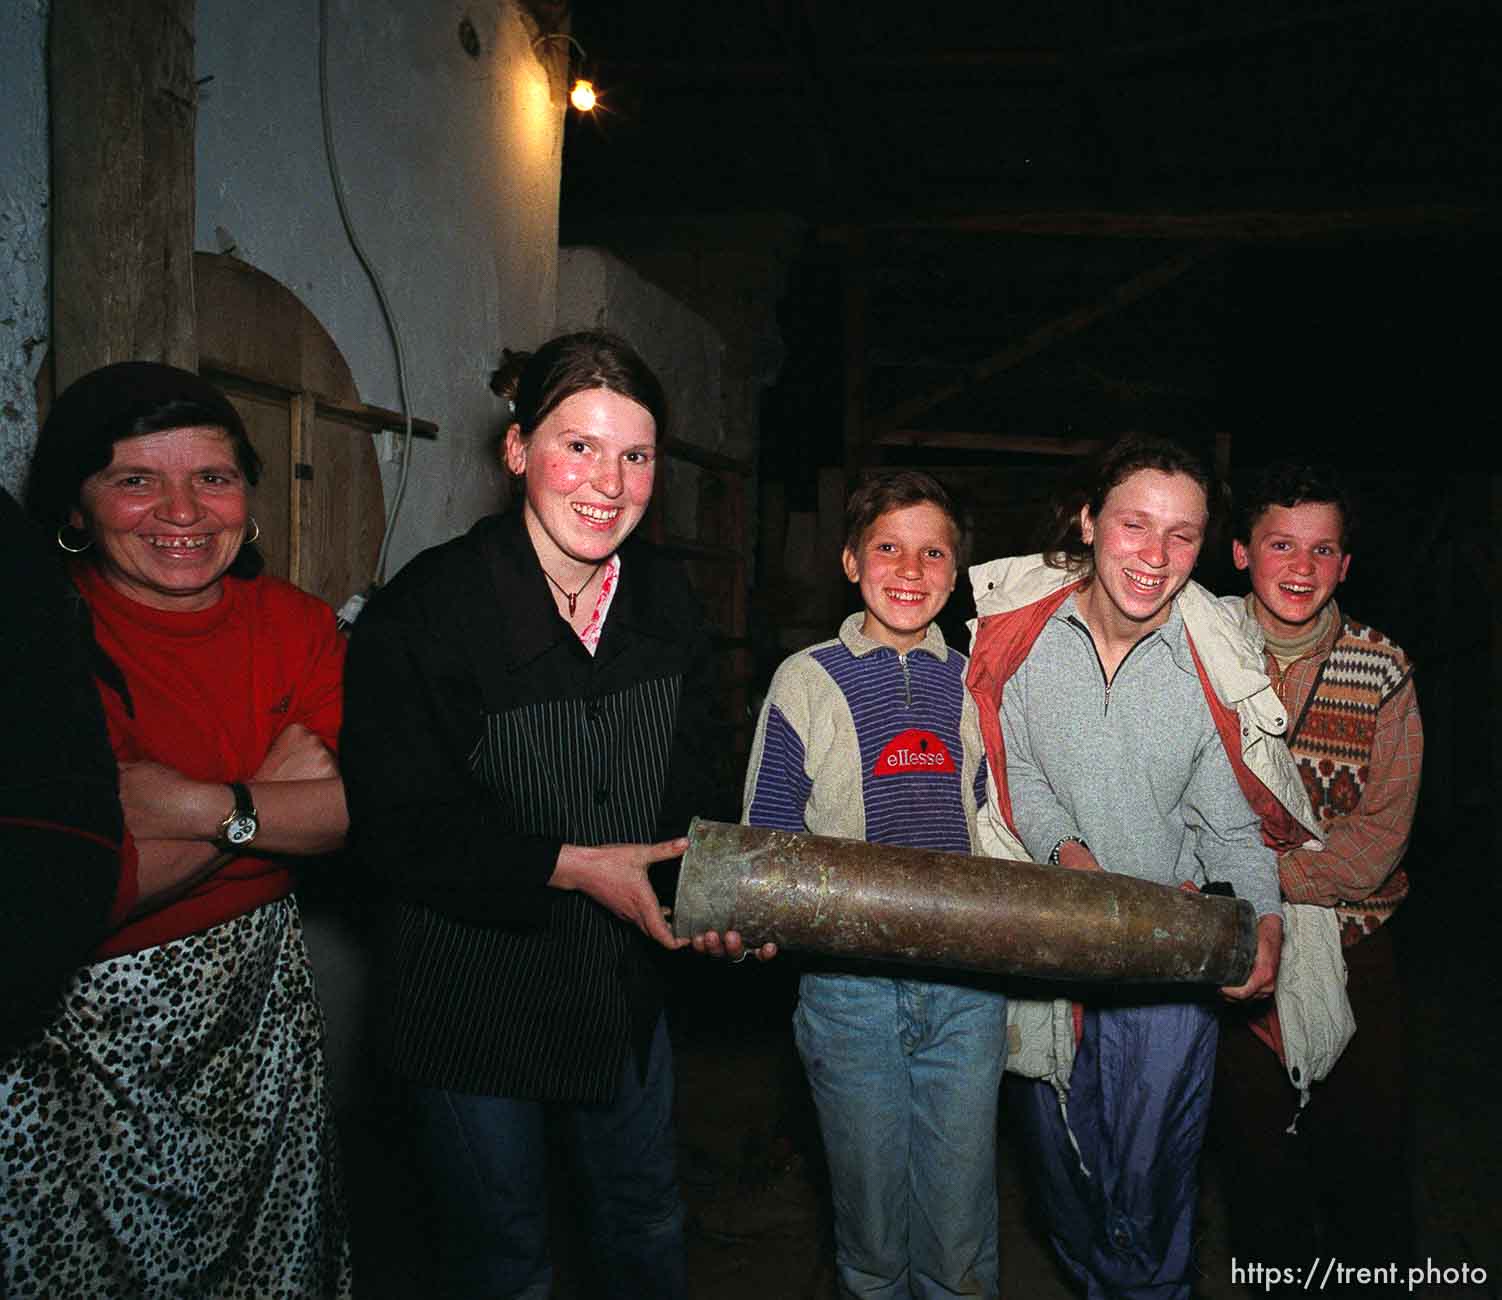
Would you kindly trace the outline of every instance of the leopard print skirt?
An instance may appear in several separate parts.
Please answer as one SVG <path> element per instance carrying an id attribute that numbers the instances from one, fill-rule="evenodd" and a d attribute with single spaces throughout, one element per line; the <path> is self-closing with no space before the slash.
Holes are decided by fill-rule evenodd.
<path id="1" fill-rule="evenodd" d="M 194 936 L 78 970 L 49 1029 L 0 1066 L 0 1293 L 12 1297 L 245 1297 L 345 1298 L 350 1292 L 349 1252 L 336 1145 L 324 1080 L 322 1021 L 295 902 L 288 898 Z"/>

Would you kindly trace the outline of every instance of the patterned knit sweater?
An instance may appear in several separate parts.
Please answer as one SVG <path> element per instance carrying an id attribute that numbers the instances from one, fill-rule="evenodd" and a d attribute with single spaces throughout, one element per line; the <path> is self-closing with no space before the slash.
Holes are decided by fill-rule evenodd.
<path id="1" fill-rule="evenodd" d="M 1332 602 L 1330 630 L 1309 653 L 1282 668 L 1269 652 L 1267 667 L 1292 720 L 1288 744 L 1328 841 L 1324 853 L 1294 851 L 1279 858 L 1283 894 L 1291 901 L 1333 906 L 1341 921 L 1343 943 L 1350 946 L 1383 924 L 1407 895 L 1410 883 L 1401 863 L 1407 847 L 1420 783 L 1423 737 L 1410 660 L 1403 650 L 1379 631 L 1342 616 Z M 1247 608 L 1248 631 L 1256 620 Z"/>

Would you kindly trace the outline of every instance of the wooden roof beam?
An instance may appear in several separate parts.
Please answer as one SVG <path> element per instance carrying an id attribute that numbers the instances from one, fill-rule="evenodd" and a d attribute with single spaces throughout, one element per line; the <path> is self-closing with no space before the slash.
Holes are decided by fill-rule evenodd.
<path id="1" fill-rule="evenodd" d="M 842 65 L 851 77 L 894 78 L 925 84 L 942 83 L 968 71 L 990 75 L 1009 70 L 1033 81 L 1041 75 L 1078 76 L 1080 67 L 1165 60 L 1277 37 L 1318 26 L 1341 24 L 1409 9 L 1422 9 L 1432 18 L 1486 14 L 1486 5 L 1478 0 L 1454 0 L 1437 6 L 1430 0 L 1365 0 L 1248 22 L 1209 27 L 1179 35 L 1097 47 L 1084 46 L 981 48 L 966 46 L 904 50 L 894 53 L 865 50 L 842 57 Z M 728 87 L 777 93 L 786 88 L 791 64 L 807 56 L 800 47 L 807 30 L 840 33 L 814 0 L 791 0 L 768 8 L 770 22 L 783 33 L 792 54 L 743 57 L 613 57 L 604 51 L 596 62 L 615 76 L 685 91 Z M 820 34 L 821 48 L 830 42 Z"/>
<path id="2" fill-rule="evenodd" d="M 1220 242 L 1270 243 L 1354 236 L 1424 235 L 1449 231 L 1494 231 L 1502 229 L 1502 204 L 1418 203 L 1367 208 L 1229 210 L 1225 211 L 1121 210 L 1074 208 L 1020 208 L 896 214 L 859 223 L 862 232 L 931 232 L 1069 237 L 1159 239 L 1182 241 L 1209 240 Z M 818 234 L 829 243 L 849 241 L 857 228 L 853 223 L 823 227 Z"/>
<path id="3" fill-rule="evenodd" d="M 1071 337 L 1171 284 L 1219 252 L 1219 245 L 1201 245 L 1153 267 L 1114 288 L 1108 295 L 1068 313 L 1032 331 L 1022 339 L 969 366 L 962 380 L 947 383 L 897 405 L 871 421 L 870 428 L 885 431 L 898 428 L 946 401 L 1014 367 L 1060 341 Z"/>
<path id="4" fill-rule="evenodd" d="M 1089 455 L 1105 445 L 1102 439 L 1052 437 L 1044 435 L 1024 435 L 974 431 L 940 431 L 896 429 L 882 432 L 872 440 L 877 446 L 957 450 L 992 453 L 1002 452 L 1074 457 Z"/>

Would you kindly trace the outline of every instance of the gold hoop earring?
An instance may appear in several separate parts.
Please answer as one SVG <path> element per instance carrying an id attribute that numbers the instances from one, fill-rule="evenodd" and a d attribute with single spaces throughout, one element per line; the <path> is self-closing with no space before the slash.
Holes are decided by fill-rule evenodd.
<path id="1" fill-rule="evenodd" d="M 65 553 L 76 555 L 89 550 L 92 545 L 92 539 L 86 536 L 83 545 L 75 547 L 68 545 L 64 538 L 64 530 L 68 525 L 60 525 L 57 530 L 56 539 L 58 545 Z"/>
<path id="2" fill-rule="evenodd" d="M 242 545 L 249 544 L 253 544 L 259 539 L 261 532 L 258 522 L 253 515 L 250 519 L 253 530 L 252 535 L 244 539 Z"/>

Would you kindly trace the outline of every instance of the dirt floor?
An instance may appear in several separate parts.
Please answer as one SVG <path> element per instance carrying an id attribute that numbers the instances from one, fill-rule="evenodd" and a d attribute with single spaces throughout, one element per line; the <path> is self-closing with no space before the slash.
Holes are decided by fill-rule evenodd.
<path id="1" fill-rule="evenodd" d="M 832 1249 L 821 1159 L 788 1023 L 793 1000 L 793 972 L 746 963 L 736 968 L 698 965 L 676 990 L 670 1015 L 677 1061 L 680 1180 L 689 1212 L 689 1269 L 694 1295 L 735 1300 L 834 1300 Z M 1395 924 L 1406 991 L 1414 1087 L 1415 1201 L 1420 1229 L 1418 1257 L 1439 1269 L 1485 1271 L 1483 1283 L 1434 1281 L 1410 1292 L 1421 1297 L 1502 1297 L 1502 1111 L 1496 1081 L 1502 1062 L 1502 988 L 1492 971 L 1500 889 L 1473 861 L 1466 873 L 1478 883 L 1463 907 L 1456 891 L 1418 888 Z M 405 1172 L 399 1110 L 374 1109 L 345 1117 L 360 1297 L 428 1295 L 424 1198 Z M 1034 1222 L 1016 1149 L 1005 1135 L 998 1156 L 1001 1197 L 1002 1295 L 1030 1300 L 1067 1300 L 1075 1294 L 1057 1270 Z M 1219 1167 L 1207 1156 L 1199 1229 L 1199 1300 L 1229 1300 L 1254 1293 L 1232 1285 Z M 597 1293 L 572 1215 L 568 1185 L 561 1179 L 554 1195 L 558 1300 L 583 1300 Z M 1371 1291 L 1356 1282 L 1340 1288 L 1331 1280 L 1324 1291 Z"/>

